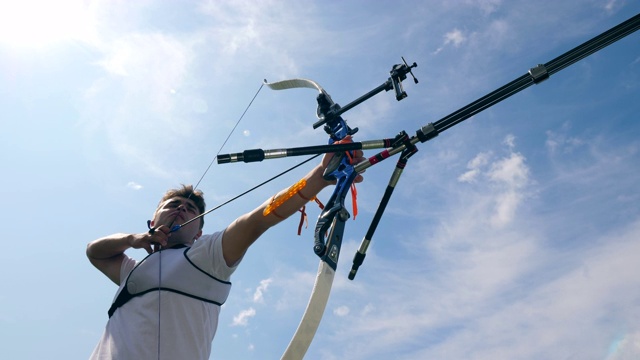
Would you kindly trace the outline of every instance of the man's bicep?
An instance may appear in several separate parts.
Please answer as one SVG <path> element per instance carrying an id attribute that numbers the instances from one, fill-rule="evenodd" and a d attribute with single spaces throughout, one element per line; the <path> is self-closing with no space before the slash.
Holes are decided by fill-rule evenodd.
<path id="1" fill-rule="evenodd" d="M 262 218 L 262 213 L 254 212 L 246 214 L 238 218 L 225 229 L 222 239 L 222 246 L 224 258 L 228 266 L 233 266 L 244 254 L 247 250 L 272 224 Z"/>

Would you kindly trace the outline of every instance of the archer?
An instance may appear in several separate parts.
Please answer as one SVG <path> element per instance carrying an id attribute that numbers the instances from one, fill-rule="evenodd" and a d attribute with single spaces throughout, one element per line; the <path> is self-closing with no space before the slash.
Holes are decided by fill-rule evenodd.
<path id="1" fill-rule="evenodd" d="M 86 253 L 91 263 L 119 287 L 116 297 L 109 311 L 109 318 L 104 332 L 90 359 L 208 359 L 211 352 L 211 344 L 216 332 L 220 308 L 227 298 L 231 287 L 230 278 L 250 246 L 268 229 L 295 213 L 323 189 L 334 182 L 322 178 L 332 156 L 326 154 L 322 161 L 301 180 L 305 185 L 287 197 L 290 189 L 283 190 L 253 210 L 239 217 L 223 230 L 203 235 L 204 218 L 194 219 L 205 212 L 205 203 L 202 192 L 190 186 L 169 190 L 160 201 L 149 223 L 149 232 L 134 234 L 116 233 L 88 243 Z M 136 261 L 124 253 L 130 248 L 146 250 L 149 255 L 141 261 Z M 284 201 L 265 215 L 265 210 L 279 198 Z M 364 160 L 362 151 L 354 151 L 355 163 Z M 364 179 L 359 174 L 354 182 L 360 182 Z M 185 224 L 176 228 L 176 224 Z"/>

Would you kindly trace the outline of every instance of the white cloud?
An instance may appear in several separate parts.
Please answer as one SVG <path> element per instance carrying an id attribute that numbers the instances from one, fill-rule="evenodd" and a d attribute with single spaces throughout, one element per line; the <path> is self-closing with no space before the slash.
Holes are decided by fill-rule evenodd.
<path id="1" fill-rule="evenodd" d="M 504 144 L 508 146 L 511 151 L 515 146 L 515 136 L 512 134 L 508 134 L 505 138 L 503 142 Z"/>
<path id="2" fill-rule="evenodd" d="M 512 190 L 501 194 L 496 197 L 496 203 L 494 213 L 492 217 L 490 222 L 492 226 L 497 227 L 501 227 L 505 226 L 510 223 L 514 216 L 518 206 L 522 200 L 522 196 L 517 192 Z"/>
<path id="3" fill-rule="evenodd" d="M 563 124 L 560 130 L 556 131 L 550 130 L 546 132 L 547 138 L 545 145 L 551 154 L 555 154 L 557 152 L 566 153 L 570 153 L 583 145 L 584 145 L 584 141 L 576 136 L 569 135 L 569 131 L 571 128 L 570 124 Z"/>
<path id="4" fill-rule="evenodd" d="M 468 162 L 467 167 L 469 170 L 463 174 L 458 177 L 458 181 L 463 182 L 475 182 L 477 177 L 481 172 L 481 168 L 485 166 L 489 161 L 492 154 L 491 152 L 482 152 L 477 155 L 472 160 Z"/>
<path id="5" fill-rule="evenodd" d="M 489 223 L 495 227 L 502 227 L 511 222 L 519 205 L 528 194 L 526 187 L 530 184 L 530 171 L 525 158 L 522 154 L 514 151 L 516 138 L 512 135 L 507 135 L 502 143 L 508 147 L 509 155 L 488 164 L 492 159 L 493 153 L 489 151 L 480 153 L 467 163 L 468 171 L 457 177 L 459 182 L 477 184 L 480 177 L 489 182 L 478 184 L 478 186 L 488 187 L 486 196 L 476 196 L 474 202 L 481 208 L 490 203 L 494 203 L 492 214 L 489 219 Z"/>
<path id="6" fill-rule="evenodd" d="M 263 297 L 264 292 L 266 292 L 273 279 L 269 278 L 260 281 L 260 285 L 257 287 L 255 292 L 253 296 L 253 301 L 256 303 L 264 303 L 264 295 Z"/>
<path id="7" fill-rule="evenodd" d="M 346 316 L 349 314 L 350 310 L 348 306 L 343 305 L 334 309 L 333 313 L 337 316 L 342 317 Z"/>
<path id="8" fill-rule="evenodd" d="M 249 319 L 255 316 L 256 314 L 256 310 L 252 307 L 250 308 L 242 311 L 237 315 L 233 317 L 233 321 L 231 325 L 234 326 L 246 326 L 248 323 Z"/>
<path id="9" fill-rule="evenodd" d="M 126 186 L 131 189 L 135 190 L 139 190 L 143 188 L 143 186 L 133 181 L 129 182 L 128 182 Z"/>
<path id="10" fill-rule="evenodd" d="M 436 54 L 440 53 L 447 45 L 452 45 L 457 48 L 464 42 L 467 40 L 466 36 L 458 29 L 456 28 L 446 33 L 443 37 L 443 44 L 433 53 Z"/>
<path id="11" fill-rule="evenodd" d="M 487 174 L 490 180 L 494 182 L 504 184 L 511 188 L 519 188 L 525 186 L 529 179 L 529 169 L 525 163 L 526 160 L 522 154 L 518 153 L 511 153 L 509 156 L 498 161 L 491 165 L 491 168 Z"/>
<path id="12" fill-rule="evenodd" d="M 501 159 L 492 165 L 490 170 L 487 175 L 492 182 L 497 183 L 501 190 L 495 197 L 495 202 L 494 213 L 490 220 L 493 226 L 500 227 L 504 226 L 511 222 L 519 205 L 527 193 L 522 191 L 529 182 L 529 168 L 525 163 L 525 159 L 523 155 L 519 153 L 511 153 L 509 157 Z"/>
<path id="13" fill-rule="evenodd" d="M 462 31 L 457 28 L 449 32 L 444 35 L 444 45 L 453 44 L 454 47 L 459 47 L 466 39 L 465 35 L 462 32 Z"/>

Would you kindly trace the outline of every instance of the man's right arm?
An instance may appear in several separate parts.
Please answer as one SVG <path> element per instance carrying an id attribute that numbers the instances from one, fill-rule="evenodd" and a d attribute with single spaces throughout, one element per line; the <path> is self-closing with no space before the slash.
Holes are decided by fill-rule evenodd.
<path id="1" fill-rule="evenodd" d="M 124 251 L 129 248 L 134 234 L 114 234 L 109 236 L 101 238 L 91 242 L 87 245 L 86 254 L 91 264 L 103 273 L 116 284 L 120 285 L 120 270 L 122 262 L 124 259 Z"/>
<path id="2" fill-rule="evenodd" d="M 87 245 L 86 254 L 91 263 L 117 285 L 120 285 L 120 274 L 122 262 L 125 257 L 124 252 L 130 248 L 144 248 L 150 255 L 153 251 L 152 244 L 158 244 L 165 247 L 170 229 L 165 226 L 160 226 L 156 230 L 153 235 L 148 233 L 134 234 L 127 234 L 121 233 L 115 234 L 92 241 Z"/>

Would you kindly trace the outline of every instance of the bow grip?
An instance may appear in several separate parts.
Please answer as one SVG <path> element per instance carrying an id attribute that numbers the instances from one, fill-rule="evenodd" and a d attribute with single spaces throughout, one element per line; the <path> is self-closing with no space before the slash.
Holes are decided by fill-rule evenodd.
<path id="1" fill-rule="evenodd" d="M 344 205 L 344 200 L 357 174 L 352 166 L 348 165 L 343 171 L 335 171 L 328 175 L 333 175 L 337 173 L 338 178 L 335 190 L 320 215 L 316 224 L 314 235 L 314 251 L 320 258 L 325 255 L 327 244 L 333 241 L 331 238 L 325 245 L 325 235 L 333 223 L 335 224 L 336 215 L 339 214 L 338 219 L 343 224 L 350 216 Z M 336 233 L 336 229 L 332 229 L 332 236 L 342 237 L 341 230 Z"/>
<path id="2" fill-rule="evenodd" d="M 320 257 L 323 256 L 326 248 L 325 239 L 325 235 L 329 229 L 340 207 L 338 203 L 337 205 L 330 209 L 326 207 L 319 217 L 317 221 L 314 233 L 314 253 Z"/>
<path id="3" fill-rule="evenodd" d="M 328 181 L 335 180 L 345 171 L 346 166 L 350 165 L 348 162 L 344 161 L 346 156 L 344 152 L 335 153 L 329 162 L 323 173 L 323 178 Z"/>

